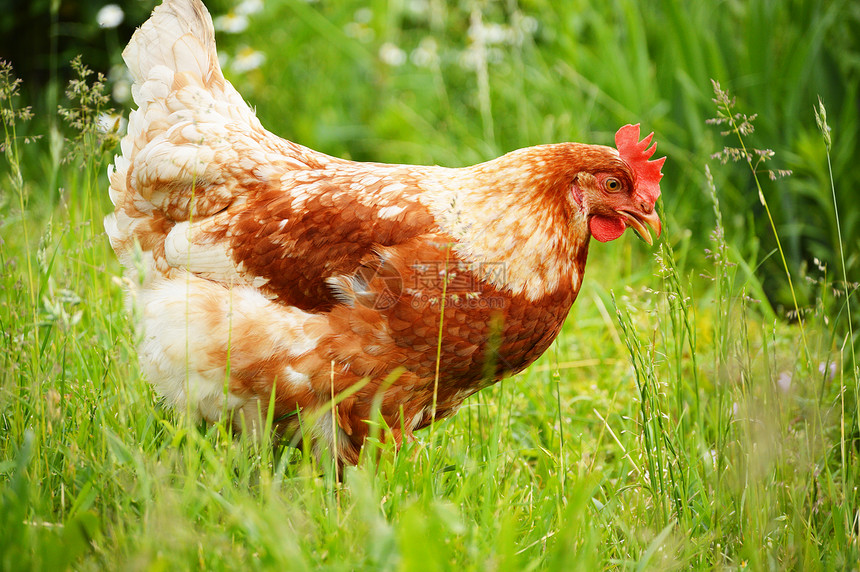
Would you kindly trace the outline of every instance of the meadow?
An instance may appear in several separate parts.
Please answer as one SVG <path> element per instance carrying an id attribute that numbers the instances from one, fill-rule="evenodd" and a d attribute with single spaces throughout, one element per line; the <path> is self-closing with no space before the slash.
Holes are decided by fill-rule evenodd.
<path id="1" fill-rule="evenodd" d="M 231 2 L 211 2 L 225 73 L 274 133 L 331 154 L 358 160 L 463 166 L 527 145 L 569 140 L 609 145 L 619 125 L 641 122 L 667 157 L 660 210 L 665 230 L 652 249 L 629 233 L 613 243 L 592 245 L 584 285 L 559 338 L 533 367 L 471 397 L 457 415 L 421 432 L 399 450 L 372 438 L 358 467 L 347 469 L 342 483 L 302 451 L 237 437 L 226 425 L 197 425 L 163 407 L 137 366 L 134 323 L 124 306 L 121 269 L 105 237 L 101 219 L 111 210 L 105 175 L 131 102 L 118 54 L 138 20 L 99 31 L 102 50 L 82 47 L 83 58 L 69 65 L 75 42 L 58 43 L 51 63 L 56 80 L 39 87 L 16 83 L 15 60 L 0 68 L 0 109 L 4 125 L 0 188 L 0 569 L 5 570 L 657 570 L 858 570 L 860 566 L 860 372 L 857 365 L 860 208 L 856 203 L 860 72 L 860 7 L 846 1 L 747 2 L 484 0 L 419 0 Z M 95 6 L 86 22 L 79 29 L 95 29 Z"/>

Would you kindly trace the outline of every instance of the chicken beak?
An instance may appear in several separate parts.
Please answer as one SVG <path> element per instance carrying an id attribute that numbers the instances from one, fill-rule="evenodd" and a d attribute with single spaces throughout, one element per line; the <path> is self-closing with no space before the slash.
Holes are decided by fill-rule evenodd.
<path id="1" fill-rule="evenodd" d="M 628 226 L 632 227 L 637 234 L 650 246 L 653 245 L 653 239 L 646 225 L 655 231 L 658 238 L 662 228 L 661 222 L 656 212 L 652 210 L 653 211 L 647 214 L 635 211 L 619 211 L 624 218 Z"/>

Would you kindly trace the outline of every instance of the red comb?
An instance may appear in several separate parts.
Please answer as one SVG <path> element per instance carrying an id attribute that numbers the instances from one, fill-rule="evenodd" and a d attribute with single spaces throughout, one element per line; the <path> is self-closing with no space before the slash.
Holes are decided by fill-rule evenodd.
<path id="1" fill-rule="evenodd" d="M 661 169 L 665 161 L 666 157 L 651 161 L 649 160 L 656 150 L 656 142 L 649 148 L 653 136 L 653 132 L 640 141 L 639 139 L 640 131 L 639 124 L 633 125 L 628 124 L 620 128 L 615 135 L 616 147 L 621 157 L 634 171 L 636 178 L 637 194 L 654 203 L 660 195 L 659 181 L 662 177 Z"/>

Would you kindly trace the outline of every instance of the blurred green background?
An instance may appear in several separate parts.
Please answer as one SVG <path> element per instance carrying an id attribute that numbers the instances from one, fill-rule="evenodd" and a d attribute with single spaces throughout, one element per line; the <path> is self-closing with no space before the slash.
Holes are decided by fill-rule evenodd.
<path id="1" fill-rule="evenodd" d="M 527 145 L 567 140 L 609 144 L 621 124 L 640 122 L 666 156 L 662 209 L 666 232 L 655 249 L 627 236 L 609 245 L 593 245 L 581 296 L 553 347 L 527 372 L 470 397 L 460 414 L 401 449 L 369 454 L 342 488 L 254 439 L 235 439 L 223 423 L 197 428 L 166 410 L 139 371 L 133 319 L 123 306 L 119 263 L 107 244 L 101 221 L 110 209 L 106 171 L 111 155 L 93 126 L 119 127 L 131 108 L 129 79 L 119 52 L 156 2 L 0 1 L 0 58 L 9 60 L 23 81 L 21 97 L 0 98 L 6 126 L 0 184 L 0 570 L 106 569 L 549 570 L 637 569 L 804 570 L 857 568 L 860 380 L 850 342 L 843 284 L 840 250 L 844 250 L 849 281 L 860 282 L 859 141 L 860 1 L 706 1 L 392 0 L 243 0 L 210 2 L 225 73 L 274 133 L 331 154 L 360 160 L 466 165 Z M 774 217 L 805 319 L 805 330 L 792 322 L 789 285 L 750 168 L 711 157 L 739 142 L 705 121 L 717 115 L 712 78 L 737 97 L 736 112 L 756 117 L 747 145 L 775 153 L 757 175 Z M 76 54 L 86 66 L 105 74 L 114 112 L 94 122 L 93 93 L 78 83 L 76 102 L 64 96 Z M 832 129 L 832 175 L 813 109 L 821 97 Z M 32 105 L 34 117 L 9 130 L 10 108 Z M 56 107 L 84 116 L 83 133 L 71 129 Z M 729 246 L 718 234 L 711 189 L 719 201 Z M 843 240 L 838 239 L 831 181 L 838 201 Z M 793 175 L 770 181 L 766 169 L 791 170 Z"/>
<path id="2" fill-rule="evenodd" d="M 792 272 L 801 272 L 817 258 L 841 270 L 825 148 L 812 111 L 820 96 L 833 130 L 832 165 L 850 281 L 860 281 L 860 202 L 854 199 L 860 180 L 857 168 L 860 67 L 860 3 L 853 1 L 613 1 L 597 4 L 585 1 L 513 0 L 444 2 L 440 0 L 315 1 L 297 0 L 231 2 L 222 0 L 207 3 L 214 16 L 226 72 L 272 132 L 334 155 L 372 161 L 430 163 L 457 166 L 485 160 L 518 147 L 567 140 L 611 144 L 614 131 L 622 124 L 641 122 L 645 131 L 655 131 L 660 153 L 668 154 L 663 189 L 665 217 L 674 240 L 690 245 L 691 256 L 702 256 L 713 221 L 703 168 L 710 163 L 725 214 L 728 239 L 744 259 L 763 266 L 762 287 L 778 311 L 791 304 L 783 269 L 773 251 L 775 243 L 747 165 L 721 165 L 711 155 L 736 143 L 705 121 L 715 115 L 711 78 L 738 97 L 737 111 L 757 117 L 749 145 L 776 153 L 761 169 L 790 169 L 793 175 L 773 182 L 761 175 Z M 113 5 L 107 22 L 97 23 L 103 2 L 40 0 L 12 3 L 0 11 L 0 57 L 10 60 L 24 83 L 24 101 L 33 104 L 36 118 L 27 129 L 37 134 L 56 124 L 53 111 L 71 74 L 67 61 L 81 53 L 85 64 L 108 75 L 118 112 L 128 115 L 128 81 L 121 65 L 120 49 L 156 3 L 146 0 Z M 811 302 L 800 279 L 801 304 Z M 48 188 L 31 190 L 35 194 L 56 192 Z M 26 153 L 40 153 L 37 144 Z"/>

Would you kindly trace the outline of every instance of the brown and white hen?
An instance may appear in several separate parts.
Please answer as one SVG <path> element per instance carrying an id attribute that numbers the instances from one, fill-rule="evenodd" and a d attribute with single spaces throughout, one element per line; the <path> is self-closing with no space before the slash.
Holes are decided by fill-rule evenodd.
<path id="1" fill-rule="evenodd" d="M 436 419 L 450 416 L 469 395 L 533 363 L 554 341 L 580 289 L 591 235 L 603 242 L 618 238 L 629 225 L 650 243 L 649 225 L 659 234 L 661 224 L 654 210 L 664 158 L 651 162 L 650 135 L 640 142 L 638 126 L 623 126 L 616 135 L 616 148 L 572 143 L 543 145 L 514 151 L 492 161 L 465 168 L 358 163 L 331 157 L 277 137 L 266 130 L 219 69 L 211 18 L 200 0 L 166 0 L 135 34 L 122 54 L 133 76 L 134 112 L 110 177 L 110 195 L 116 210 L 104 221 L 111 244 L 125 267 L 131 302 L 139 308 L 140 361 L 147 376 L 170 405 L 211 421 L 229 416 L 236 428 L 258 430 L 272 402 L 276 433 L 294 440 L 302 426 L 317 448 L 336 451 L 340 462 L 355 463 L 368 432 L 368 421 L 375 399 L 396 443 Z"/>

